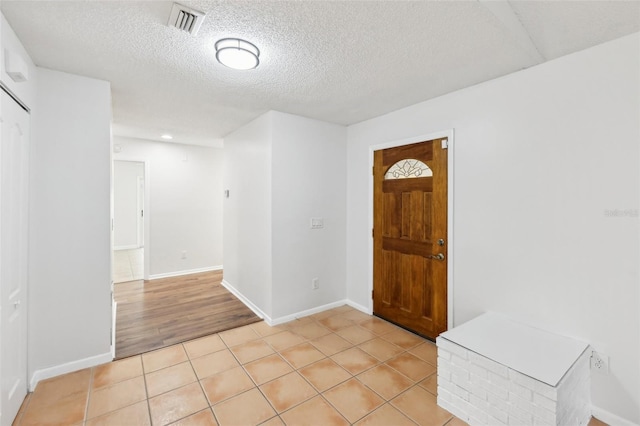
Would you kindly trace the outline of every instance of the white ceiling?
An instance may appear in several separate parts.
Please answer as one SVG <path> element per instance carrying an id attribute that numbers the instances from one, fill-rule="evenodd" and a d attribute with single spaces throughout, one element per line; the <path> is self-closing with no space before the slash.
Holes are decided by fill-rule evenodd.
<path id="1" fill-rule="evenodd" d="M 197 37 L 166 26 L 173 2 L 158 1 L 0 1 L 0 8 L 37 65 L 112 82 L 114 134 L 156 140 L 164 133 L 173 133 L 175 142 L 218 146 L 222 137 L 266 111 L 276 110 L 346 125 L 356 123 L 434 97 L 510 73 L 635 32 L 640 31 L 640 1 L 236 1 L 184 1 L 180 3 L 207 13 Z M 234 71 L 216 63 L 213 45 L 220 37 L 238 36 L 256 44 L 261 52 L 259 68 L 248 71 Z"/>

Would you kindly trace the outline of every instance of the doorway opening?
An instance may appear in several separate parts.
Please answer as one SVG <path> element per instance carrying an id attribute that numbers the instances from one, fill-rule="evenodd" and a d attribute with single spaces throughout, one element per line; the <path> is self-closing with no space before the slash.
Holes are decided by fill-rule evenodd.
<path id="1" fill-rule="evenodd" d="M 113 283 L 118 283 L 145 279 L 145 264 L 144 259 L 145 241 L 145 162 L 114 160 L 113 173 L 113 191 L 114 195 L 113 208 Z"/>
<path id="2" fill-rule="evenodd" d="M 175 163 L 155 156 L 156 150 L 146 149 L 153 146 L 131 141 L 131 151 L 139 151 L 139 157 L 125 157 L 120 153 L 113 159 L 112 200 L 113 233 L 112 238 L 113 277 L 112 296 L 112 355 L 114 359 L 125 358 L 256 322 L 261 320 L 253 312 L 221 285 L 223 271 L 219 268 L 183 269 L 165 275 L 157 271 L 164 266 L 152 262 L 151 255 L 162 256 L 166 246 L 158 245 L 151 246 L 151 217 L 160 218 L 166 212 L 167 200 L 184 200 L 182 190 L 194 195 L 185 205 L 198 194 L 204 197 L 219 197 L 221 206 L 222 194 L 212 195 L 214 184 L 195 187 L 190 186 L 192 176 L 208 177 L 204 170 L 205 164 L 188 163 L 184 148 L 177 149 L 170 145 L 163 146 L 163 153 L 172 154 L 180 161 L 179 166 L 191 171 L 182 175 L 185 179 L 172 180 L 176 187 L 163 186 L 166 178 L 175 174 Z M 182 219 L 178 218 L 171 223 L 155 221 L 154 235 L 160 240 L 167 233 L 171 233 L 176 244 L 181 244 L 182 233 L 193 231 L 170 225 L 179 225 Z M 190 213 L 185 207 L 183 215 Z M 157 225 L 162 222 L 164 228 Z"/>

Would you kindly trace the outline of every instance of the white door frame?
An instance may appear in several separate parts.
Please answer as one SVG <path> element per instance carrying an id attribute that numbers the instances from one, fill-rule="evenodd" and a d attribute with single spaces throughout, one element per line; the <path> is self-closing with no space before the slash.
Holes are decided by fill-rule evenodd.
<path id="1" fill-rule="evenodd" d="M 137 236 L 136 241 L 139 248 L 145 246 L 144 239 L 145 232 L 144 231 L 145 202 L 144 198 L 146 191 L 144 176 L 138 176 L 136 180 L 136 193 L 137 213 L 138 215 L 136 225 L 136 230 Z M 147 169 L 146 168 L 143 164 L 143 168 Z M 140 192 L 142 192 L 142 198 L 141 196 Z"/>
<path id="2" fill-rule="evenodd" d="M 447 159 L 448 165 L 448 186 L 447 201 L 448 205 L 447 222 L 447 230 L 448 236 L 447 249 L 447 326 L 449 330 L 454 327 L 454 317 L 453 313 L 454 303 L 453 299 L 454 283 L 454 236 L 453 218 L 454 216 L 454 143 L 454 129 L 422 135 L 400 140 L 392 141 L 375 145 L 369 147 L 369 170 L 373 170 L 374 162 L 374 152 L 379 150 L 412 144 L 435 139 L 447 138 L 448 142 L 448 155 Z M 369 228 L 373 230 L 374 222 L 373 173 L 369 173 L 368 184 L 368 218 Z M 368 240 L 368 294 L 372 294 L 373 288 L 373 239 L 371 236 Z M 373 313 L 373 299 L 369 298 L 368 308 L 369 313 Z"/>
<path id="3" fill-rule="evenodd" d="M 149 219 L 151 215 L 151 209 L 149 193 L 150 160 L 133 157 L 129 157 L 119 154 L 117 158 L 113 157 L 112 162 L 121 161 L 143 163 L 144 167 L 144 207 L 143 226 L 144 244 L 143 256 L 144 272 L 143 277 L 145 281 L 149 279 L 150 250 L 149 239 L 150 241 L 149 228 Z M 112 178 L 111 187 L 112 194 L 114 190 L 114 184 Z M 113 199 L 112 201 L 112 221 L 113 219 Z M 112 240 L 111 252 L 114 249 Z"/>

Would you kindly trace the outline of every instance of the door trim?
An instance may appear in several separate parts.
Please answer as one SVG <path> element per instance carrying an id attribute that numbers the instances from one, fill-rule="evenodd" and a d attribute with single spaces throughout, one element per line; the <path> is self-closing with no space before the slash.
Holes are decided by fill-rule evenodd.
<path id="1" fill-rule="evenodd" d="M 144 235 L 145 235 L 144 231 L 145 227 L 144 211 L 146 208 L 145 204 L 146 194 L 146 185 L 144 176 L 138 176 L 136 180 L 136 202 L 137 214 L 139 215 L 136 224 L 136 248 L 145 247 Z M 140 192 L 142 192 L 142 201 L 140 198 Z M 146 171 L 146 164 L 143 163 L 143 165 Z"/>
<path id="2" fill-rule="evenodd" d="M 454 139 L 454 129 L 447 130 L 374 145 L 369 147 L 368 188 L 368 220 L 369 230 L 374 228 L 374 215 L 373 208 L 374 200 L 373 181 L 374 151 L 417 143 L 435 139 L 448 138 L 448 155 L 447 159 L 448 175 L 447 188 L 448 192 L 447 199 L 448 208 L 447 217 L 448 247 L 447 284 L 447 328 L 451 329 L 454 325 L 454 305 L 453 292 L 455 252 L 455 243 L 453 222 L 454 204 L 454 150 L 455 146 Z M 369 233 L 368 244 L 368 258 L 367 295 L 371 295 L 373 290 L 373 254 L 374 248 L 372 235 Z M 369 298 L 367 309 L 369 314 L 373 313 L 373 299 Z"/>

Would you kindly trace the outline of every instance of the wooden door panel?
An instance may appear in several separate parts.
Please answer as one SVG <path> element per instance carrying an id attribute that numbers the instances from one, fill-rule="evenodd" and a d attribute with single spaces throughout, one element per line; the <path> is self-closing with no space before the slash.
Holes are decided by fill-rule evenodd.
<path id="1" fill-rule="evenodd" d="M 410 231 L 409 238 L 414 241 L 426 241 L 424 230 L 425 222 L 425 211 L 424 194 L 416 191 L 411 193 L 410 204 L 408 210 L 411 212 L 410 217 Z"/>
<path id="2" fill-rule="evenodd" d="M 382 232 L 384 236 L 394 238 L 400 238 L 400 224 L 399 211 L 396 207 L 396 195 L 393 193 L 383 193 L 384 201 L 384 214 Z"/>
<path id="3" fill-rule="evenodd" d="M 382 317 L 427 337 L 433 338 L 446 329 L 447 278 L 446 274 L 447 162 L 446 149 L 441 149 L 441 139 L 374 152 L 374 313 Z M 433 258 L 439 253 L 446 255 L 444 261 Z M 438 244 L 439 239 L 443 241 L 443 245 Z"/>
<path id="4" fill-rule="evenodd" d="M 404 254 L 417 254 L 424 257 L 430 256 L 432 252 L 431 245 L 421 241 L 415 241 L 407 239 L 395 238 L 383 238 L 382 248 L 386 251 L 392 251 Z"/>
<path id="5" fill-rule="evenodd" d="M 421 146 L 419 151 L 415 150 L 417 146 L 423 144 L 421 143 L 406 145 L 385 150 L 382 151 L 383 163 L 389 166 L 397 162 L 405 159 L 412 158 L 427 162 L 433 158 L 433 144 L 428 142 L 427 145 Z"/>
<path id="6" fill-rule="evenodd" d="M 385 180 L 382 185 L 383 185 L 383 192 L 386 193 L 395 192 L 393 193 L 402 192 L 408 192 L 416 190 L 421 191 L 432 191 L 433 185 L 433 179 L 430 177 L 423 178 L 405 179 L 389 180 Z"/>
<path id="7" fill-rule="evenodd" d="M 422 284 L 422 291 L 421 295 L 422 299 L 422 303 L 420 305 L 421 310 L 420 314 L 422 318 L 427 318 L 432 321 L 433 315 L 433 302 L 432 304 L 433 296 L 433 279 L 432 268 L 430 268 L 428 262 L 431 262 L 431 260 L 423 259 L 424 271 L 423 279 Z"/>
<path id="8" fill-rule="evenodd" d="M 383 194 L 384 200 L 384 217 L 382 231 L 382 236 L 390 238 L 400 238 L 426 242 L 430 241 L 431 229 L 431 217 L 432 197 L 430 193 L 423 193 L 419 191 L 413 191 L 411 192 L 392 192 Z"/>
<path id="9" fill-rule="evenodd" d="M 423 215 L 422 219 L 423 223 L 423 233 L 422 237 L 423 241 L 430 243 L 431 241 L 431 236 L 433 231 L 432 226 L 431 214 L 432 204 L 432 194 L 428 192 L 422 193 L 423 201 Z"/>
<path id="10" fill-rule="evenodd" d="M 378 301 L 381 309 L 384 306 L 389 307 L 392 302 L 392 298 L 391 294 L 394 287 L 395 287 L 394 282 L 396 278 L 396 271 L 391 270 L 391 268 L 383 268 L 382 271 L 383 274 L 382 279 L 389 285 L 381 286 Z M 395 263 L 393 259 L 395 252 L 385 251 L 381 253 L 380 263 L 381 262 L 385 265 L 394 265 Z"/>
<path id="11" fill-rule="evenodd" d="M 413 211 L 411 205 L 411 192 L 402 192 L 400 195 L 400 205 L 399 209 L 401 221 L 401 238 L 411 238 L 412 213 Z"/>
<path id="12" fill-rule="evenodd" d="M 411 312 L 411 303 L 414 289 L 413 286 L 405 285 L 406 283 L 411 281 L 414 274 L 411 256 L 401 253 L 400 256 L 400 267 L 401 277 L 400 281 L 395 283 L 398 287 L 398 293 L 400 296 L 400 300 L 398 300 L 398 307 L 406 312 Z"/>

